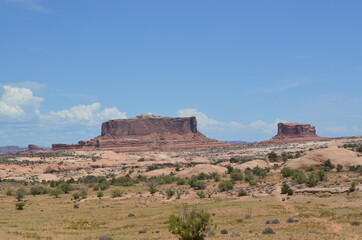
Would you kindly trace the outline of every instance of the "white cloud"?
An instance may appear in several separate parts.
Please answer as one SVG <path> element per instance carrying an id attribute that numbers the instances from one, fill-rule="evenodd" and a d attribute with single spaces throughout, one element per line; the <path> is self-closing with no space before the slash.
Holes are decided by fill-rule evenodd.
<path id="1" fill-rule="evenodd" d="M 40 105 L 43 100 L 43 98 L 38 97 L 34 96 L 32 91 L 30 89 L 14 87 L 7 85 L 3 87 L 4 93 L 1 97 L 0 104 L 0 120 L 22 121 L 29 120 L 35 118 L 40 115 L 40 110 L 39 112 Z"/>
<path id="2" fill-rule="evenodd" d="M 13 3 L 18 4 L 22 6 L 27 9 L 38 12 L 43 13 L 52 13 L 53 11 L 43 6 L 42 3 L 44 1 L 40 0 L 4 0 L 11 3 Z"/>
<path id="3" fill-rule="evenodd" d="M 80 105 L 71 107 L 71 108 L 58 111 L 53 111 L 43 115 L 40 111 L 41 102 L 45 99 L 34 96 L 32 90 L 25 88 L 15 87 L 7 85 L 3 87 L 4 92 L 1 97 L 0 104 L 0 122 L 23 122 L 30 121 L 33 123 L 43 124 L 68 125 L 95 125 L 105 120 L 120 118 L 126 118 L 126 113 L 120 111 L 116 108 L 102 108 L 100 103 L 97 102 L 89 105 Z"/>
<path id="4" fill-rule="evenodd" d="M 116 108 L 109 108 L 101 109 L 101 104 L 97 102 L 89 105 L 82 105 L 74 106 L 69 109 L 58 111 L 54 111 L 47 114 L 41 116 L 42 121 L 47 122 L 59 124 L 73 124 L 92 125 L 96 125 L 105 120 L 122 118 L 126 118 L 126 113 L 120 111 Z"/>
<path id="5" fill-rule="evenodd" d="M 201 131 L 216 133 L 215 132 L 223 133 L 222 132 L 237 134 L 240 134 L 241 139 L 246 133 L 271 134 L 277 133 L 277 124 L 280 122 L 286 122 L 285 120 L 281 120 L 277 119 L 272 123 L 268 123 L 264 121 L 260 120 L 255 121 L 249 124 L 245 124 L 238 122 L 234 121 L 228 122 L 223 122 L 215 120 L 210 118 L 204 113 L 198 111 L 197 109 L 188 108 L 186 109 L 182 109 L 177 111 L 179 117 L 186 117 L 195 116 L 197 120 L 199 127 Z"/>

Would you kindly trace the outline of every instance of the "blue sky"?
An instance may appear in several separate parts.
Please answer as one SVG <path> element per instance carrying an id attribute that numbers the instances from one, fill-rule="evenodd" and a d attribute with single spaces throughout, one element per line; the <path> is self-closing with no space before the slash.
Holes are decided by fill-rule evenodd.
<path id="1" fill-rule="evenodd" d="M 143 113 L 151 113 L 167 116 L 197 116 L 200 131 L 210 137 L 222 140 L 237 140 L 256 141 L 268 139 L 276 134 L 276 123 L 280 121 L 308 123 L 316 126 L 319 135 L 328 137 L 362 135 L 362 46 L 362 27 L 361 1 L 288 1 L 167 1 L 149 0 L 145 1 L 55 0 L 0 0 L 0 145 L 17 145 L 24 146 L 30 143 L 49 146 L 53 143 L 72 143 L 100 135 L 100 122 L 114 118 L 128 118 Z"/>

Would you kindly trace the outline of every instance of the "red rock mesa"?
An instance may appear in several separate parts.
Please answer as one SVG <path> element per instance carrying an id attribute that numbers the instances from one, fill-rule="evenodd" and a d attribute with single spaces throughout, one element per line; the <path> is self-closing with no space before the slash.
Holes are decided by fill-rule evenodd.
<path id="1" fill-rule="evenodd" d="M 129 152 L 161 150 L 192 149 L 198 148 L 221 147 L 225 147 L 230 146 L 230 144 L 207 138 L 197 130 L 197 122 L 195 117 L 177 118 L 161 117 L 157 115 L 147 114 L 143 114 L 131 119 L 121 119 L 111 120 L 102 123 L 102 127 L 101 136 L 96 137 L 88 141 L 79 141 L 78 144 L 52 144 L 52 150 L 94 150 L 98 149 L 107 150 L 118 152 Z"/>
<path id="2" fill-rule="evenodd" d="M 311 124 L 289 123 L 278 123 L 278 134 L 271 139 L 269 140 L 260 142 L 260 144 L 272 144 L 293 143 L 302 142 L 313 141 L 317 141 L 326 139 L 327 138 L 317 136 L 315 127 L 310 125 Z"/>

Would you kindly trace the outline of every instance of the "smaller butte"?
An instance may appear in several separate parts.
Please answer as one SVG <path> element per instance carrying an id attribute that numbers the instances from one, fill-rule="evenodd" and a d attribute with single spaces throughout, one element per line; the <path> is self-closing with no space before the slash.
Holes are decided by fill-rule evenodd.
<path id="1" fill-rule="evenodd" d="M 271 139 L 269 140 L 260 142 L 259 144 L 275 144 L 296 143 L 303 142 L 316 141 L 325 140 L 328 138 L 317 136 L 315 127 L 309 124 L 293 123 L 278 123 L 278 134 Z"/>

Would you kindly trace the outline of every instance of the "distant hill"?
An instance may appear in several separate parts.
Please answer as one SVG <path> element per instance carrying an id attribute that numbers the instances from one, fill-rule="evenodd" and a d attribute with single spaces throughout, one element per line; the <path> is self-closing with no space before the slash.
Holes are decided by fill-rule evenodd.
<path id="1" fill-rule="evenodd" d="M 0 154 L 16 153 L 16 152 L 25 150 L 28 148 L 23 148 L 16 146 L 0 146 Z"/>
<path id="2" fill-rule="evenodd" d="M 252 142 L 242 141 L 225 141 L 226 143 L 233 144 L 247 144 Z"/>

